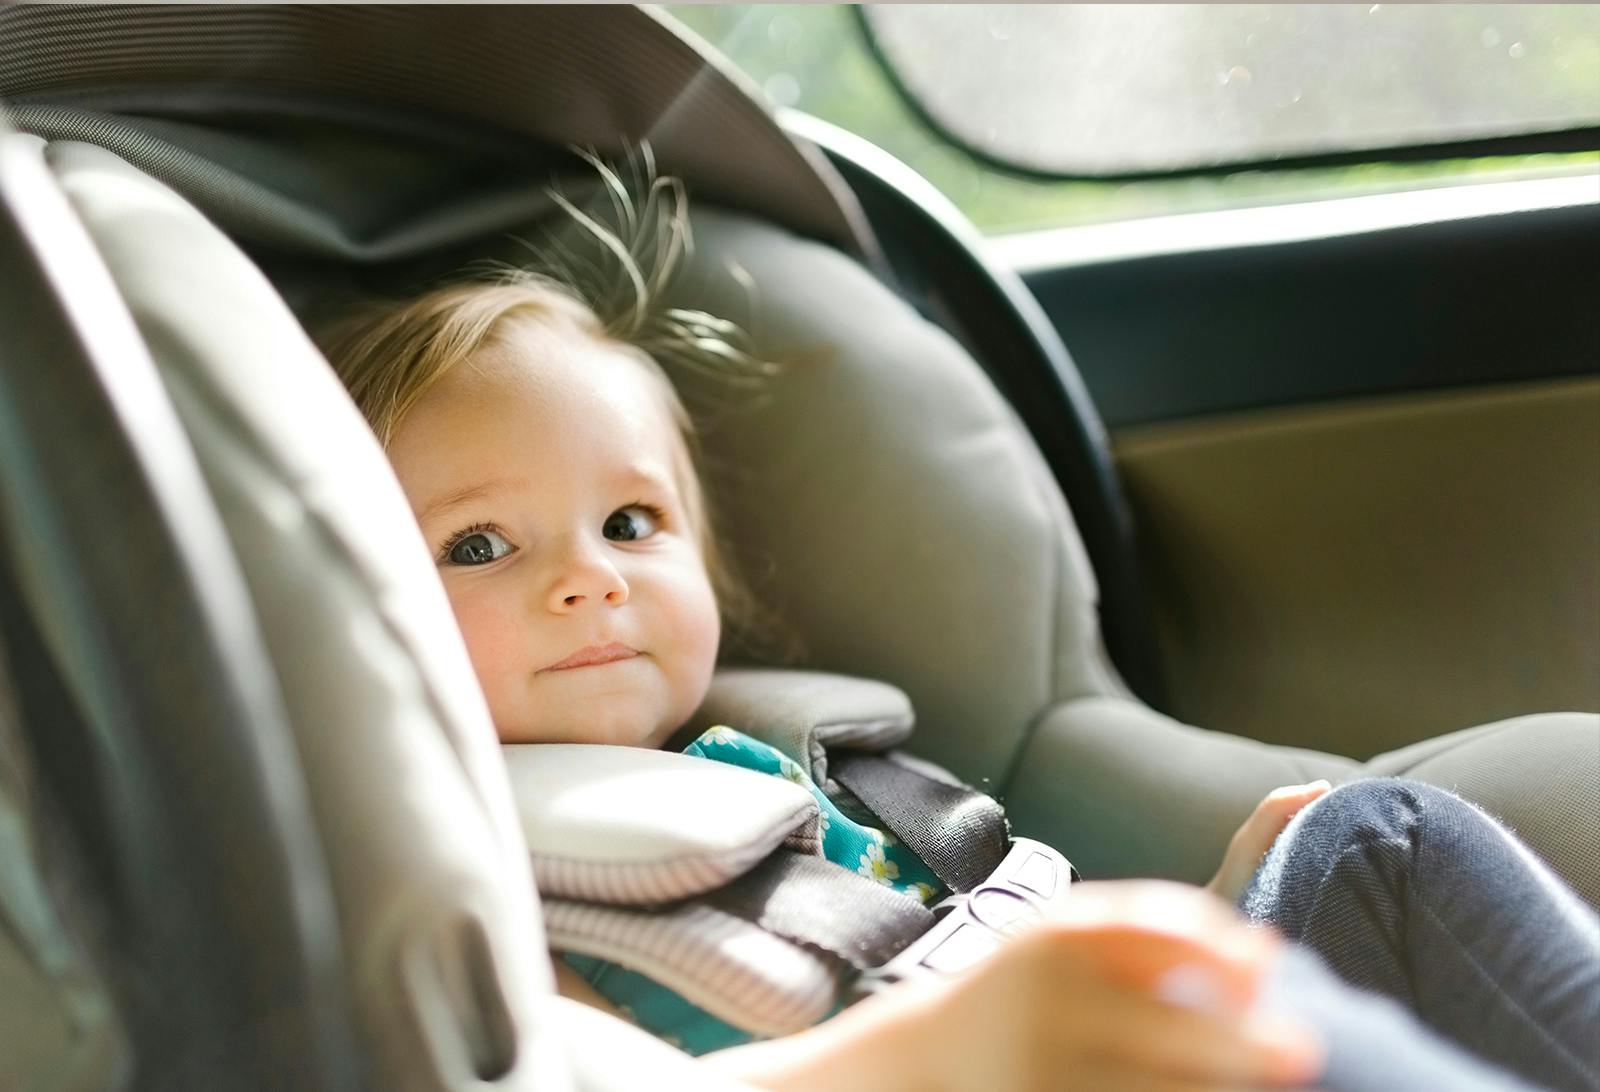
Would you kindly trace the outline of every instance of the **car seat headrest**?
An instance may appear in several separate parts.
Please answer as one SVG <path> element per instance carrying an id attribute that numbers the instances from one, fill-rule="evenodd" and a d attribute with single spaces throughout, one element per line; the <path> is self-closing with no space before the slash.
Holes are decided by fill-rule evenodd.
<path id="1" fill-rule="evenodd" d="M 390 247 L 440 247 L 513 222 L 521 197 L 538 190 L 558 150 L 580 144 L 610 156 L 648 140 L 663 169 L 686 179 L 699 192 L 848 248 L 870 248 L 869 232 L 851 194 L 820 154 L 789 139 L 756 94 L 668 16 L 634 6 L 517 5 L 479 8 L 468 18 L 447 6 L 344 7 L 252 5 L 146 8 L 107 5 L 56 9 L 0 8 L 0 98 L 17 127 L 53 139 L 84 139 L 105 146 L 175 186 L 232 235 L 304 254 L 344 247 L 347 257 L 382 247 L 388 219 L 446 191 L 475 191 L 476 201 L 458 204 L 456 222 L 387 242 Z M 385 175 L 382 187 L 363 182 L 375 169 Z"/>
<path id="2" fill-rule="evenodd" d="M 702 207 L 694 219 L 695 250 L 674 291 L 675 300 L 737 322 L 748 331 L 760 356 L 777 363 L 777 374 L 758 395 L 710 413 L 700 437 L 721 527 L 755 592 L 802 644 L 809 668 L 885 680 L 908 694 L 918 713 L 917 750 L 976 785 L 999 783 L 1040 710 L 1065 697 L 1125 693 L 1101 647 L 1093 574 L 1060 490 L 1013 411 L 963 349 L 844 253 L 747 217 Z M 694 391 L 712 380 L 675 373 L 693 403 L 715 403 L 715 397 Z"/>
<path id="3" fill-rule="evenodd" d="M 503 1079 L 518 1083 L 538 1064 L 534 996 L 551 983 L 528 864 L 486 708 L 424 545 L 379 447 L 336 380 L 271 286 L 232 243 L 173 191 L 96 145 L 58 141 L 44 150 L 65 194 L 97 245 L 157 364 L 196 451 L 246 577 L 278 674 L 336 889 L 350 990 L 381 1088 L 438 1090 Z"/>
<path id="4" fill-rule="evenodd" d="M 319 839 L 306 813 L 305 788 L 271 667 L 227 534 L 152 361 L 90 237 L 52 176 L 39 138 L 0 133 L 0 265 L 8 272 L 0 303 L 0 449 L 0 645 L 14 685 L 22 749 L 2 757 L 42 790 L 16 798 L 16 779 L 0 780 L 0 821 L 13 838 L 42 835 L 0 857 L 0 1086 L 34 1085 L 28 1073 L 54 1046 L 74 1055 L 37 1069 L 46 1082 L 72 1088 L 127 1070 L 127 1054 L 99 1031 L 115 1023 L 112 1040 L 133 1040 L 143 1083 L 176 1089 L 216 1087 L 236 1074 L 262 1087 L 281 1087 L 290 1077 L 337 1082 L 349 1055 L 334 907 Z M 49 923 L 52 913 L 84 943 L 77 955 L 102 968 L 115 993 L 99 997 Z M 50 999 L 68 1024 L 52 1029 Z"/>

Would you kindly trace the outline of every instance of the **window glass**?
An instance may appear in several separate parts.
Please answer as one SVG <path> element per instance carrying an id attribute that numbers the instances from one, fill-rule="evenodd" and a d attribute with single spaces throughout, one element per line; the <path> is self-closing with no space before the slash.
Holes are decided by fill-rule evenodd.
<path id="1" fill-rule="evenodd" d="M 1054 174 L 1098 175 L 1161 172 L 1563 131 L 1600 125 L 1600 8 L 1588 5 L 1186 4 L 892 5 L 865 7 L 873 38 L 908 91 L 937 124 L 960 142 L 1008 164 Z"/>
<path id="2" fill-rule="evenodd" d="M 1377 162 L 1332 168 L 1256 169 L 1227 174 L 1128 182 L 1039 180 L 987 165 L 934 131 L 903 100 L 869 47 L 856 16 L 844 5 L 672 5 L 667 11 L 717 48 L 777 106 L 793 106 L 858 133 L 931 180 L 984 231 L 997 232 L 1101 222 L 1183 212 L 1507 178 L 1600 171 L 1600 156 L 1594 153 L 1479 158 L 1406 163 Z M 1597 59 L 1578 52 L 1564 71 L 1580 86 L 1585 64 L 1592 72 Z"/>

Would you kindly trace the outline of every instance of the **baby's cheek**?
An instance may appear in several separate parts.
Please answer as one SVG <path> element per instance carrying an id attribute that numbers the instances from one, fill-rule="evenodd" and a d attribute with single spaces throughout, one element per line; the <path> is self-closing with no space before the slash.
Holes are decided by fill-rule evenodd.
<path id="1" fill-rule="evenodd" d="M 697 648 L 707 679 L 715 665 L 721 637 L 721 622 L 720 613 L 715 596 L 707 583 L 704 592 L 703 608 L 698 612 L 698 627 L 696 635 Z"/>
<path id="2" fill-rule="evenodd" d="M 707 579 L 690 579 L 680 587 L 678 607 L 675 620 L 675 642 L 680 661 L 677 667 L 677 713 L 685 720 L 699 705 L 709 684 L 715 664 L 720 637 L 720 618 L 714 595 Z"/>
<path id="3" fill-rule="evenodd" d="M 487 602 L 452 597 L 452 605 L 475 671 L 493 707 L 502 687 L 525 674 L 519 660 L 524 654 L 524 644 L 514 618 L 507 612 Z"/>

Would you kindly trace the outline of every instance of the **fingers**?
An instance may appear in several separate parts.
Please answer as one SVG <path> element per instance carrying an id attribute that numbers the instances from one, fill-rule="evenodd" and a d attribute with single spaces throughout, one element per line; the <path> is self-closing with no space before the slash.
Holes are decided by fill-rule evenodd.
<path id="1" fill-rule="evenodd" d="M 1046 987 L 1008 995 L 1013 1002 L 1022 1001 L 1015 1013 L 1034 1027 L 1029 1038 L 1050 1047 L 1037 1057 L 1033 1072 L 1048 1072 L 1051 1065 L 1077 1068 L 1087 1061 L 1120 1073 L 1141 1073 L 1170 1080 L 1196 1082 L 1203 1087 L 1273 1087 L 1301 1083 L 1315 1078 L 1322 1069 L 1323 1051 L 1315 1034 L 1283 1019 L 1235 1009 L 1201 1009 L 1169 1002 L 1152 993 L 1121 984 L 1100 973 L 1092 958 L 1097 949 L 1073 943 L 1092 934 L 1068 934 L 1056 949 L 1040 953 L 1054 962 L 1034 965 Z M 1109 1081 L 1102 1084 L 1071 1084 L 1083 1088 L 1122 1088 L 1123 1084 Z"/>
<path id="2" fill-rule="evenodd" d="M 1235 836 L 1235 841 L 1259 847 L 1263 853 L 1292 818 L 1308 804 L 1331 791 L 1331 785 L 1325 780 L 1319 780 L 1308 784 L 1280 787 L 1269 793 L 1257 807 Z"/>
<path id="3" fill-rule="evenodd" d="M 896 1001 L 908 1034 L 948 1077 L 942 1088 L 990 1087 L 1023 1090 L 1076 1089 L 1218 1089 L 1278 1087 L 1311 1079 L 1320 1071 L 1321 1051 L 1313 1036 L 1296 1028 L 1264 1022 L 1249 1003 L 1269 964 L 1276 938 L 1247 926 L 1214 898 L 1182 885 L 1146 882 L 1090 884 L 1074 918 L 1050 921 L 1018 936 L 969 973 L 919 992 L 902 986 L 879 997 L 885 1004 Z M 993 1042 L 994 1049 L 973 1058 L 971 1042 Z"/>
<path id="4" fill-rule="evenodd" d="M 1138 927 L 1110 926 L 1086 930 L 1060 943 L 1082 943 L 1081 958 L 1093 971 L 1108 981 L 1143 994 L 1230 1012 L 1241 1012 L 1255 1001 L 1268 959 L 1278 943 L 1276 935 L 1263 930 L 1250 930 L 1229 924 L 1228 931 L 1202 940 Z"/>
<path id="5" fill-rule="evenodd" d="M 1217 1082 L 1130 1071 L 1123 1067 L 1104 1063 L 1078 1065 L 1070 1081 L 1064 1081 L 1048 1086 L 1054 1089 L 1080 1089 L 1085 1091 L 1116 1090 L 1120 1092 L 1259 1092 L 1246 1085 L 1238 1083 L 1221 1084 Z"/>
<path id="6" fill-rule="evenodd" d="M 1242 921 L 1230 906 L 1199 888 L 1186 884 L 1154 880 L 1083 881 L 1072 886 L 1072 897 L 1053 906 L 1051 920 L 1069 927 L 1080 928 L 1104 925 L 1131 925 L 1178 936 L 1208 938 Z"/>
<path id="7" fill-rule="evenodd" d="M 1093 1057 L 1110 1065 L 1178 1080 L 1199 1081 L 1210 1087 L 1218 1085 L 1260 1086 L 1290 1085 L 1314 1079 L 1321 1071 L 1324 1056 L 1318 1039 L 1308 1030 L 1284 1021 L 1255 1016 L 1245 1020 L 1214 1015 L 1119 991 L 1098 996 L 1094 1014 Z"/>
<path id="8" fill-rule="evenodd" d="M 1331 791 L 1331 785 L 1326 779 L 1319 779 L 1308 784 L 1280 787 L 1269 793 L 1256 812 L 1266 810 L 1275 816 L 1281 816 L 1284 823 L 1309 803 Z"/>
<path id="9" fill-rule="evenodd" d="M 1262 1085 L 1230 1081 L 1225 1082 L 1149 1073 L 1132 1070 L 1115 1063 L 1086 1063 L 1075 1067 L 1073 1079 L 1040 1086 L 1055 1092 L 1065 1089 L 1081 1090 L 1085 1092 L 1105 1092 L 1110 1089 L 1119 1092 L 1261 1092 Z"/>
<path id="10" fill-rule="evenodd" d="M 1082 884 L 1033 942 L 1043 949 L 1036 958 L 1078 961 L 1103 979 L 1149 995 L 1177 987 L 1187 996 L 1206 995 L 1218 1009 L 1240 1012 L 1253 1002 L 1263 973 L 1279 942 L 1272 932 L 1250 927 L 1228 906 L 1200 889 L 1172 883 L 1140 881 Z"/>
<path id="11" fill-rule="evenodd" d="M 1092 1061 L 1120 1074 L 1144 1073 L 1152 1088 L 1177 1087 L 1281 1086 L 1313 1079 L 1320 1071 L 1323 1055 L 1315 1036 L 1300 1027 L 1268 1022 L 1250 1012 L 1260 984 L 1280 942 L 1272 932 L 1249 927 L 1228 905 L 1194 887 L 1150 881 L 1086 883 L 1050 922 L 1012 942 L 1010 956 L 1031 980 L 1028 988 L 1007 993 L 1008 998 L 1046 1016 L 1040 1039 L 1059 1043 L 1060 1063 Z M 1070 1087 L 1134 1088 L 1143 1086 L 1109 1081 Z"/>
<path id="12" fill-rule="evenodd" d="M 1309 804 L 1331 790 L 1331 785 L 1324 779 L 1309 784 L 1280 787 L 1267 795 L 1231 839 L 1223 861 L 1207 887 L 1230 902 L 1237 899 L 1262 859 L 1292 819 Z"/>

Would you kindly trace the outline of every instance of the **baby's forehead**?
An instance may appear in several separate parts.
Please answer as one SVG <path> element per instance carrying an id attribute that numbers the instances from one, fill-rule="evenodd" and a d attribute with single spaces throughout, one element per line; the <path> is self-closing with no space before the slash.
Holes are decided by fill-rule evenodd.
<path id="1" fill-rule="evenodd" d="M 630 410 L 642 404 L 666 410 L 670 420 L 676 400 L 670 384 L 646 354 L 633 346 L 615 340 L 596 330 L 583 329 L 562 318 L 549 322 L 512 319 L 502 324 L 491 338 L 455 369 L 464 384 L 490 388 L 516 386 L 530 393 L 579 401 L 587 399 L 615 404 L 619 409 Z"/>
<path id="2" fill-rule="evenodd" d="M 586 446 L 596 457 L 651 458 L 666 462 L 676 487 L 685 492 L 698 489 L 698 477 L 687 439 L 688 419 L 668 379 L 643 351 L 595 332 L 526 321 L 506 327 L 454 370 L 451 400 L 460 407 L 485 413 L 503 429 L 520 428 L 519 408 L 540 417 L 540 439 L 549 444 Z"/>

